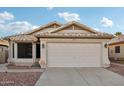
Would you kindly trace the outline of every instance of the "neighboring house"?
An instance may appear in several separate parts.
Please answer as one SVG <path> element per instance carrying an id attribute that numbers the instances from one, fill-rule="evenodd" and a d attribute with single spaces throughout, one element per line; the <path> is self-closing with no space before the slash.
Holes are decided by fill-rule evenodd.
<path id="1" fill-rule="evenodd" d="M 3 63 L 7 62 L 8 56 L 8 47 L 9 43 L 7 41 L 0 39 L 0 64 Z"/>
<path id="2" fill-rule="evenodd" d="M 9 49 L 9 62 L 13 62 L 18 65 L 30 65 L 34 63 L 35 62 L 39 62 L 41 65 L 41 67 L 108 67 L 110 63 L 108 59 L 108 49 L 106 45 L 106 41 L 107 43 L 112 37 L 113 39 L 113 35 L 112 35 L 105 33 L 98 32 L 85 25 L 78 22 L 73 21 L 62 25 L 62 24 L 56 22 L 52 22 L 42 26 L 30 32 L 23 34 L 12 36 L 11 36 L 7 38 L 9 41 L 10 46 Z"/>
<path id="3" fill-rule="evenodd" d="M 124 60 L 124 35 L 120 35 L 122 36 L 119 36 L 113 39 L 109 42 L 109 58 L 112 60 Z"/>

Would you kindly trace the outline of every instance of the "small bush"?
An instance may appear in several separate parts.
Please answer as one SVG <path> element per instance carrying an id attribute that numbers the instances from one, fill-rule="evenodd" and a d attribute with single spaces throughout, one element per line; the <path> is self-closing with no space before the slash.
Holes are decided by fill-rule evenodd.
<path id="1" fill-rule="evenodd" d="M 33 63 L 31 67 L 39 67 L 40 68 L 41 67 L 39 63 L 38 62 L 34 62 L 36 63 Z"/>

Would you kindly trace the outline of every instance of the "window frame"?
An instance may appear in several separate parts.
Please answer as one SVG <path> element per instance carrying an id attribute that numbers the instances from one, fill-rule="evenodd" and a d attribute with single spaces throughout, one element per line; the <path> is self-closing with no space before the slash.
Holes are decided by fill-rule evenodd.
<path id="1" fill-rule="evenodd" d="M 33 54 L 32 48 L 33 50 L 32 43 L 18 43 L 17 45 L 17 49 L 18 53 L 17 54 L 17 58 L 22 58 L 29 59 L 33 57 L 33 56 L 32 52 Z M 19 51 L 19 49 L 20 49 L 20 50 Z M 22 51 L 23 51 L 23 52 L 22 53 Z M 20 54 L 19 55 L 19 53 L 20 53 Z"/>
<path id="2" fill-rule="evenodd" d="M 120 46 L 115 46 L 115 53 L 120 53 Z"/>

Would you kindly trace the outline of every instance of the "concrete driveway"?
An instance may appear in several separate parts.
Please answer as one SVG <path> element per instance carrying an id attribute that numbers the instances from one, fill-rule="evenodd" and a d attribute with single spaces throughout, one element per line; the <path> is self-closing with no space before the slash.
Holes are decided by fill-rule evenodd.
<path id="1" fill-rule="evenodd" d="M 109 87 L 109 85 L 113 86 L 120 85 L 124 85 L 124 77 L 119 75 L 115 73 L 110 71 L 103 68 L 64 68 L 58 67 L 60 68 L 47 68 L 46 70 L 37 82 L 36 85 L 38 86 L 42 85 L 43 86 L 90 86 L 88 85 L 93 86 L 100 86 L 104 85 L 102 86 L 108 85 Z"/>

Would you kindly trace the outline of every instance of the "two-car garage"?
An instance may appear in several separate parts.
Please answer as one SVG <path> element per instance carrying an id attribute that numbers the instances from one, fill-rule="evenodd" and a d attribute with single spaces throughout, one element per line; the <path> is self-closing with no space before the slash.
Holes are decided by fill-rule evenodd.
<path id="1" fill-rule="evenodd" d="M 50 67 L 100 67 L 101 65 L 101 43 L 47 43 L 47 66 Z"/>

